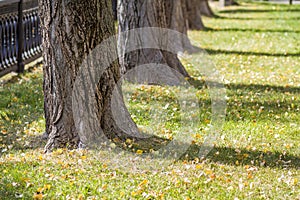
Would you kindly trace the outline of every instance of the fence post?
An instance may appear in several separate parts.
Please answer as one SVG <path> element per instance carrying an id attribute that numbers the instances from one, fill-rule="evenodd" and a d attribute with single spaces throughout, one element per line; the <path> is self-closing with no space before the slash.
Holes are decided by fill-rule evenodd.
<path id="1" fill-rule="evenodd" d="M 24 71 L 24 64 L 22 56 L 23 51 L 24 47 L 24 38 L 23 21 L 23 0 L 20 0 L 18 6 L 18 21 L 17 32 L 18 48 L 17 63 L 18 67 L 17 72 L 19 73 L 23 73 Z"/>

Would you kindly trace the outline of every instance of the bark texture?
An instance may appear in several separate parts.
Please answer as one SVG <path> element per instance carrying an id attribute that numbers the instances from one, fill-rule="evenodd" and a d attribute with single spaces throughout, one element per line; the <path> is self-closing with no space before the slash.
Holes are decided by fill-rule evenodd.
<path id="1" fill-rule="evenodd" d="M 111 0 L 79 0 L 75 1 L 65 0 L 39 0 L 43 38 L 44 76 L 44 104 L 46 123 L 46 131 L 48 135 L 48 141 L 45 147 L 45 151 L 50 151 L 54 148 L 63 147 L 77 148 L 80 139 L 74 123 L 72 104 L 72 93 L 74 82 L 80 66 L 87 55 L 99 44 L 106 38 L 112 36 L 115 32 L 113 17 L 111 6 Z M 110 109 L 111 94 L 120 75 L 118 62 L 114 62 L 106 71 L 101 78 L 98 85 L 97 98 L 97 115 L 104 131 L 109 134 L 119 134 L 118 130 L 112 122 Z"/>
<path id="2" fill-rule="evenodd" d="M 120 8 L 118 17 L 119 21 L 119 31 L 122 32 L 137 28 L 150 27 L 170 28 L 187 35 L 186 17 L 185 19 L 186 14 L 182 7 L 181 0 L 171 0 L 173 1 L 165 0 L 119 0 L 119 8 Z M 181 73 L 184 77 L 189 77 L 187 72 L 175 54 L 159 49 L 141 49 L 125 54 L 124 52 L 127 46 L 129 35 L 124 38 L 119 38 L 119 42 L 120 54 L 124 56 L 120 61 L 123 73 L 139 65 L 150 63 L 166 64 Z M 191 49 L 192 47 L 189 41 L 185 41 L 182 37 L 182 41 L 177 43 L 184 49 Z M 140 40 L 142 44 L 145 39 L 141 37 Z"/>
<path id="3" fill-rule="evenodd" d="M 198 2 L 198 0 L 186 0 L 187 15 L 188 19 L 188 28 L 192 30 L 204 30 L 205 28 L 205 27 L 202 20 L 200 12 L 200 6 Z"/>
<path id="4" fill-rule="evenodd" d="M 166 9 L 166 13 L 167 27 L 174 30 L 179 32 L 185 35 L 187 35 L 188 27 L 189 21 L 188 23 L 188 18 L 187 3 L 185 3 L 189 0 L 164 0 L 164 5 Z M 193 48 L 189 40 L 184 40 L 186 39 L 182 38 L 181 44 L 183 48 L 184 49 L 188 51 L 193 51 Z"/>
<path id="5" fill-rule="evenodd" d="M 117 20 L 117 0 L 112 0 L 112 6 L 114 19 Z"/>
<path id="6" fill-rule="evenodd" d="M 228 6 L 239 5 L 236 1 L 232 0 L 225 0 L 225 6 Z"/>
<path id="7" fill-rule="evenodd" d="M 215 17 L 215 16 L 209 5 L 208 0 L 199 0 L 199 4 L 201 16 L 202 15 L 209 17 Z"/>

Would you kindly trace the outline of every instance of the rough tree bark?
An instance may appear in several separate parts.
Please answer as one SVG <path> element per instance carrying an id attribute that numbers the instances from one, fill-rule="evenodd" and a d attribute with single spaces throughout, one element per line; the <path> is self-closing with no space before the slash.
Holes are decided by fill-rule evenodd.
<path id="1" fill-rule="evenodd" d="M 185 2 L 189 0 L 164 0 L 164 5 L 167 10 L 166 14 L 167 26 L 169 28 L 177 31 L 185 35 L 187 35 L 188 27 L 187 3 Z M 188 51 L 193 51 L 193 48 L 189 40 L 182 40 L 181 43 L 182 43 L 182 47 Z"/>
<path id="2" fill-rule="evenodd" d="M 239 5 L 236 1 L 232 0 L 225 0 L 225 6 L 228 6 Z"/>
<path id="3" fill-rule="evenodd" d="M 204 30 L 205 28 L 205 27 L 202 20 L 200 12 L 200 6 L 197 0 L 186 0 L 187 15 L 188 19 L 188 28 L 192 30 Z"/>
<path id="4" fill-rule="evenodd" d="M 209 17 L 215 17 L 215 16 L 209 5 L 208 0 L 199 0 L 199 4 L 201 16 L 202 15 Z"/>
<path id="5" fill-rule="evenodd" d="M 72 89 L 80 66 L 87 55 L 99 44 L 105 39 L 115 34 L 115 29 L 111 5 L 111 0 L 79 0 L 75 1 L 61 0 L 40 0 L 40 7 L 42 32 L 43 36 L 44 78 L 44 104 L 46 123 L 46 131 L 48 134 L 48 141 L 45 147 L 45 151 L 50 151 L 54 148 L 64 147 L 77 148 L 80 139 L 74 124 L 72 105 Z M 122 135 L 122 133 L 113 122 L 111 114 L 111 96 L 113 90 L 120 75 L 118 62 L 114 62 L 105 72 L 101 78 L 97 86 L 98 90 L 95 91 L 97 98 L 97 116 L 102 128 L 105 133 L 113 135 Z"/>
<path id="6" fill-rule="evenodd" d="M 186 19 L 181 6 L 181 0 L 171 0 L 173 1 L 165 0 L 119 0 L 119 8 L 120 8 L 118 17 L 119 21 L 119 31 L 124 32 L 132 29 L 146 27 L 153 27 L 170 28 L 187 35 Z M 139 65 L 150 63 L 166 64 L 181 73 L 184 77 L 189 77 L 189 75 L 179 60 L 176 55 L 166 51 L 157 49 L 143 49 L 125 54 L 122 54 L 126 48 L 129 35 L 124 38 L 119 38 L 119 48 L 121 48 L 121 54 L 125 57 L 120 59 L 123 73 Z M 182 39 L 182 42 L 178 44 L 184 49 L 191 49 L 192 47 L 189 41 Z M 167 6 L 169 8 L 168 13 L 166 10 Z M 171 10 L 168 6 L 172 6 Z M 140 41 L 144 40 L 142 37 Z M 177 1 L 176 5 L 173 4 Z"/>
<path id="7" fill-rule="evenodd" d="M 113 11 L 114 19 L 117 20 L 117 1 L 119 0 L 112 0 L 112 7 Z"/>

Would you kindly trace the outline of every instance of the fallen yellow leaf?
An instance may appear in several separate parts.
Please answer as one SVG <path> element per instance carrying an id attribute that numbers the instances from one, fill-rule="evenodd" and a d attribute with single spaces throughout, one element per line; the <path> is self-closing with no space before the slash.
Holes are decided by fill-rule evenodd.
<path id="1" fill-rule="evenodd" d="M 42 200 L 43 198 L 43 194 L 39 193 L 41 194 L 34 194 L 33 199 L 36 200 Z"/>
<path id="2" fill-rule="evenodd" d="M 140 155 L 143 153 L 143 150 L 137 150 L 136 153 Z"/>
<path id="3" fill-rule="evenodd" d="M 79 200 L 83 200 L 84 196 L 83 194 L 80 194 L 78 197 Z"/>
<path id="4" fill-rule="evenodd" d="M 45 190 L 50 190 L 51 186 L 50 184 L 45 184 L 44 187 Z"/>
<path id="5" fill-rule="evenodd" d="M 37 191 L 37 193 L 42 193 L 44 189 L 45 188 L 38 188 Z"/>
<path id="6" fill-rule="evenodd" d="M 148 180 L 143 180 L 139 185 L 139 187 L 141 187 L 147 184 L 148 182 Z"/>

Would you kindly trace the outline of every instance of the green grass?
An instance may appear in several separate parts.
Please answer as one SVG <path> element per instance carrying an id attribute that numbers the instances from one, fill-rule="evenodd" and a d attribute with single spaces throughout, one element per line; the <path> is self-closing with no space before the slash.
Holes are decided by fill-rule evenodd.
<path id="1" fill-rule="evenodd" d="M 138 172 L 111 169 L 110 164 L 94 158 L 105 154 L 84 150 L 57 150 L 50 154 L 43 154 L 44 141 L 40 137 L 44 130 L 42 85 L 42 71 L 40 66 L 21 76 L 12 78 L 9 82 L 0 84 L 0 199 L 27 199 L 44 197 L 46 199 L 198 199 L 300 199 L 300 67 L 300 28 L 299 24 L 300 14 L 300 6 L 275 5 L 260 3 L 241 3 L 240 6 L 229 7 L 222 10 L 215 10 L 218 18 L 204 18 L 204 23 L 209 28 L 205 31 L 190 31 L 189 35 L 193 44 L 206 50 L 223 78 L 227 96 L 227 110 L 226 119 L 219 137 L 215 142 L 215 147 L 205 159 L 197 159 L 193 153 L 163 170 Z M 176 93 L 180 88 L 156 86 L 124 86 L 125 98 L 133 118 L 142 130 L 152 132 L 162 137 L 170 139 L 180 132 L 181 120 L 190 117 L 200 116 L 199 123 L 189 126 L 195 141 L 192 150 L 202 143 L 211 122 L 211 111 L 209 91 L 196 80 L 199 111 L 195 111 L 194 116 L 190 112 L 180 116 L 180 103 L 176 98 Z M 187 62 L 186 67 L 195 79 L 203 79 L 201 72 Z M 191 64 L 197 57 L 197 52 L 189 57 Z"/>

